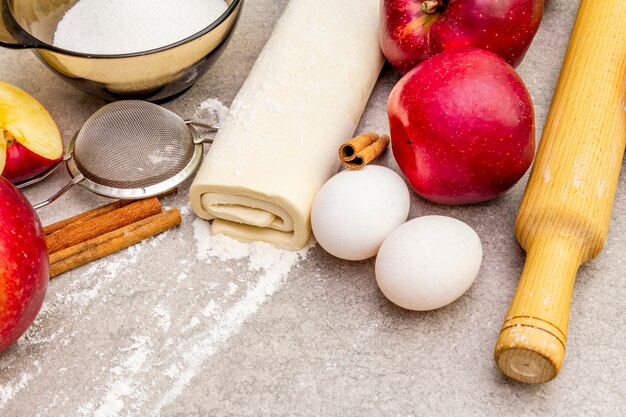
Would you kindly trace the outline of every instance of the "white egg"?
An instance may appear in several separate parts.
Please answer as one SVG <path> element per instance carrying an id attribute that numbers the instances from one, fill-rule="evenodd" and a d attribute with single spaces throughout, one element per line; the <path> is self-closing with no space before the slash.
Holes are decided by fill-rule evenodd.
<path id="1" fill-rule="evenodd" d="M 482 260 L 482 247 L 479 236 L 471 227 L 459 220 L 443 216 L 424 216 L 410 221 L 397 228 L 386 238 L 379 251 L 376 261 L 375 271 L 377 282 L 381 290 L 388 299 L 399 306 L 411 310 L 425 311 L 442 307 L 456 300 L 468 290 L 478 275 Z"/>
<path id="2" fill-rule="evenodd" d="M 339 258 L 349 260 L 362 260 L 375 256 L 383 241 L 391 231 L 406 221 L 409 212 L 410 198 L 408 189 L 402 178 L 392 170 L 381 166 L 369 165 L 360 170 L 340 172 L 325 183 L 319 191 L 312 206 L 311 221 L 313 232 L 320 245 L 329 253 Z"/>

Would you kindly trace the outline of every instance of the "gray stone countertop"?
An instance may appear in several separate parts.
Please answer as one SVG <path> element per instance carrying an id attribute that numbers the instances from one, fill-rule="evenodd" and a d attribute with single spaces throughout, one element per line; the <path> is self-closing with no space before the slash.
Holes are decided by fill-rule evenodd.
<path id="1" fill-rule="evenodd" d="M 444 214 L 464 220 L 478 232 L 484 245 L 484 262 L 478 279 L 464 296 L 447 307 L 425 313 L 404 311 L 387 301 L 376 286 L 373 259 L 360 262 L 340 261 L 317 246 L 264 266 L 262 252 L 227 257 L 213 253 L 194 237 L 201 229 L 187 203 L 188 183 L 163 203 L 183 210 L 183 224 L 178 228 L 102 260 L 71 271 L 51 281 L 43 310 L 24 338 L 0 356 L 0 415 L 8 417 L 61 416 L 92 416 L 325 415 L 346 416 L 380 415 L 479 416 L 626 416 L 626 268 L 623 255 L 626 244 L 626 180 L 622 172 L 606 245 L 600 256 L 580 269 L 573 299 L 566 359 L 562 372 L 552 383 L 530 387 L 505 378 L 493 361 L 494 344 L 520 275 L 525 256 L 514 237 L 514 220 L 527 177 L 504 196 L 486 204 L 461 207 L 431 205 L 412 193 L 410 218 L 428 214 Z M 190 91 L 164 106 L 184 116 L 191 116 L 202 101 L 213 96 L 229 106 L 286 4 L 286 0 L 253 0 L 246 3 L 236 33 L 222 57 Z M 0 49 L 0 78 L 31 92 L 53 113 L 66 142 L 102 102 L 69 87 L 42 66 L 30 52 Z M 548 5 L 541 28 L 519 72 L 534 97 L 539 135 L 544 123 L 578 5 L 577 0 L 552 0 Z M 386 98 L 399 76 L 386 65 L 358 129 L 387 132 Z M 39 214 L 45 225 L 108 202 L 77 187 Z M 38 201 L 69 180 L 61 169 L 49 179 L 24 191 L 30 201 Z M 398 169 L 389 153 L 379 163 Z"/>

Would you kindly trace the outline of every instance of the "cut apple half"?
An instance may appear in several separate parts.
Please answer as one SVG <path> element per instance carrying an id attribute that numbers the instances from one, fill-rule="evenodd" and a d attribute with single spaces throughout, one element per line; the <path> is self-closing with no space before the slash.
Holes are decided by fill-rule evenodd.
<path id="1" fill-rule="evenodd" d="M 0 175 L 1 175 L 3 171 L 6 164 L 6 154 L 7 142 L 4 138 L 4 130 L 0 130 Z"/>
<path id="2" fill-rule="evenodd" d="M 0 81 L 0 174 L 14 183 L 24 181 L 36 176 L 47 170 L 61 160 L 63 152 L 62 138 L 57 126 L 46 108 L 33 97 L 24 91 L 8 83 Z"/>

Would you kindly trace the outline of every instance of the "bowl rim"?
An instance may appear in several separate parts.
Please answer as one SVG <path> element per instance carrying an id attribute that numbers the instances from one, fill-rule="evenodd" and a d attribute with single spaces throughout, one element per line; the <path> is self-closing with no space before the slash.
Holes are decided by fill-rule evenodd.
<path id="1" fill-rule="evenodd" d="M 73 51 L 55 46 L 41 40 L 33 35 L 22 27 L 16 20 L 9 4 L 7 0 L 2 0 L 2 11 L 5 13 L 0 13 L 0 19 L 10 18 L 14 27 L 19 28 L 21 34 L 35 41 L 31 44 L 25 44 L 15 45 L 24 48 L 29 48 L 42 49 L 71 56 L 98 59 L 117 59 L 131 57 L 138 57 L 161 52 L 172 49 L 201 37 L 215 29 L 231 16 L 244 0 L 232 0 L 225 11 L 215 20 L 210 24 L 201 30 L 179 41 L 160 47 L 137 52 L 118 54 L 96 54 Z"/>

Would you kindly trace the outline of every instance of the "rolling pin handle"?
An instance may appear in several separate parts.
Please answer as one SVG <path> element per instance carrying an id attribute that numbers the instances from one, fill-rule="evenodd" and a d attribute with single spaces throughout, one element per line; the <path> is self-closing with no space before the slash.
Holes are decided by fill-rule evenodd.
<path id="1" fill-rule="evenodd" d="M 495 361 L 504 374 L 517 381 L 534 384 L 547 382 L 555 377 L 561 369 L 564 360 L 567 330 L 571 300 L 576 274 L 582 262 L 584 250 L 579 240 L 571 237 L 560 236 L 540 239 L 539 244 L 530 245 L 524 269 L 515 295 L 496 344 Z"/>

